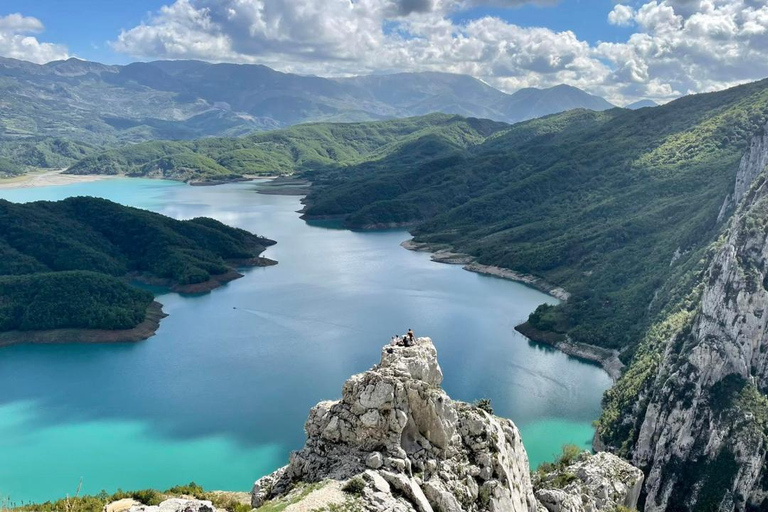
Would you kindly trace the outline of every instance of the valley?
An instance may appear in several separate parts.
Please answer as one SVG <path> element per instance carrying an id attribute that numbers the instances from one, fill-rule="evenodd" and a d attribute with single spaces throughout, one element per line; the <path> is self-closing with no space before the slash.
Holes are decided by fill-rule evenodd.
<path id="1" fill-rule="evenodd" d="M 519 2 L 378 0 L 327 2 L 177 0 L 157 5 L 138 18 L 139 1 L 81 10 L 113 24 L 132 12 L 133 26 L 88 31 L 89 42 L 60 27 L 52 34 L 77 41 L 77 49 L 37 39 L 45 28 L 38 18 L 17 13 L 0 14 L 0 512 L 633 512 L 759 512 L 768 509 L 768 91 L 764 55 L 768 7 L 744 0 L 705 2 Z M 585 12 L 602 16 L 601 26 L 581 24 Z M 73 55 L 108 56 L 105 64 Z"/>
<path id="2" fill-rule="evenodd" d="M 119 178 L 61 186 L 0 190 L 1 198 L 22 203 L 84 195 L 99 197 L 181 219 L 205 216 L 278 240 L 263 255 L 280 262 L 277 266 L 244 270 L 244 277 L 204 295 L 184 295 L 149 287 L 167 314 L 153 338 L 134 344 L 19 345 L 3 348 L 0 360 L 0 445 L 5 463 L 0 465 L 0 489 L 14 501 L 44 501 L 69 494 L 83 476 L 83 493 L 96 494 L 101 490 L 167 488 L 192 479 L 207 489 L 248 490 L 254 479 L 286 463 L 289 451 L 301 447 L 307 410 L 314 402 L 336 396 L 345 378 L 375 363 L 382 340 L 410 327 L 434 335 L 446 377 L 443 387 L 459 400 L 491 399 L 498 414 L 511 416 L 521 429 L 532 465 L 552 459 L 566 442 L 588 448 L 594 431 L 592 423 L 600 414 L 600 397 L 612 381 L 601 369 L 525 339 L 512 329 L 542 302 L 557 303 L 555 299 L 520 284 L 464 271 L 458 266 L 433 263 L 428 254 L 404 250 L 399 244 L 410 237 L 406 231 L 354 232 L 326 222 L 305 222 L 298 217 L 299 197 L 257 194 L 258 184 L 236 183 L 211 187 L 192 187 L 173 181 Z M 78 446 L 79 458 L 67 456 L 70 446 Z"/>

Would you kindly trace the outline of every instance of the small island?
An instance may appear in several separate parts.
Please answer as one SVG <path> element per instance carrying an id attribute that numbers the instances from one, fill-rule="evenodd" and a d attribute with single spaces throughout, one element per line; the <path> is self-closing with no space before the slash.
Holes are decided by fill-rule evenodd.
<path id="1" fill-rule="evenodd" d="M 24 204 L 0 201 L 0 307 L 0 346 L 17 343 L 108 342 L 123 342 L 143 340 L 153 335 L 165 315 L 151 293 L 134 284 L 143 283 L 163 286 L 180 293 L 203 293 L 242 276 L 237 268 L 270 265 L 277 263 L 261 256 L 262 251 L 276 242 L 208 218 L 198 218 L 181 221 L 140 209 L 123 206 L 107 200 L 88 197 L 75 197 L 56 202 L 42 201 Z"/>

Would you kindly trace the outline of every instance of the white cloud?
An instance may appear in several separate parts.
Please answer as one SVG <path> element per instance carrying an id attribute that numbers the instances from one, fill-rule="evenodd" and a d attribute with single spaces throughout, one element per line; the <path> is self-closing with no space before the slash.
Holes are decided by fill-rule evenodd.
<path id="1" fill-rule="evenodd" d="M 545 28 L 521 27 L 498 18 L 485 17 L 458 24 L 450 20 L 449 13 L 481 4 L 514 7 L 523 3 L 555 4 L 547 0 L 256 0 L 175 0 L 134 28 L 123 31 L 112 45 L 117 51 L 141 58 L 196 58 L 214 61 L 262 63 L 284 71 L 330 76 L 373 72 L 435 70 L 471 74 L 508 91 L 527 86 L 549 86 L 565 82 L 601 95 L 618 104 L 646 97 L 664 101 L 685 93 L 712 90 L 768 76 L 768 8 L 763 0 L 644 0 L 635 8 L 618 3 L 607 17 L 610 24 L 637 27 L 625 42 L 587 44 L 570 31 L 558 32 Z"/>
<path id="2" fill-rule="evenodd" d="M 44 27 L 41 21 L 33 17 L 26 17 L 18 13 L 0 16 L 0 56 L 26 60 L 38 63 L 44 63 L 54 60 L 65 59 L 69 56 L 66 47 L 56 44 L 41 42 L 35 37 L 29 34 L 42 32 Z"/>
<path id="3" fill-rule="evenodd" d="M 630 97 L 648 96 L 663 99 L 689 93 L 711 91 L 768 76 L 768 7 L 765 2 L 752 0 L 659 0 L 647 2 L 638 9 L 633 18 L 640 30 L 623 43 L 601 43 L 596 48 L 594 53 L 610 63 L 613 73 L 605 85 L 613 90 L 615 95 Z"/>
<path id="4" fill-rule="evenodd" d="M 628 26 L 632 24 L 635 14 L 634 9 L 630 6 L 621 4 L 617 4 L 608 16 L 608 22 L 613 25 L 622 26 Z"/>

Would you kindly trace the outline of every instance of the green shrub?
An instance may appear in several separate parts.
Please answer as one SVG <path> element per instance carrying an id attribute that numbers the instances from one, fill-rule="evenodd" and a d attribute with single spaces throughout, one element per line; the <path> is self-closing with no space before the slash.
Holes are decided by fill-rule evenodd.
<path id="1" fill-rule="evenodd" d="M 491 402 L 491 401 L 492 400 L 485 398 L 477 400 L 474 404 L 475 406 L 476 407 L 492 415 L 493 414 L 493 410 Z"/>
<path id="2" fill-rule="evenodd" d="M 361 496 L 363 494 L 366 484 L 361 477 L 354 477 L 346 482 L 342 488 L 343 491 L 349 494 L 357 496 Z"/>

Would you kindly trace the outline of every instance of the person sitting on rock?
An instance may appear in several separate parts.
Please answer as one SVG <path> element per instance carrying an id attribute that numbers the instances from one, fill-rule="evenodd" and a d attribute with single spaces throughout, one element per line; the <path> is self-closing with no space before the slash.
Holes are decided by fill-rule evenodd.
<path id="1" fill-rule="evenodd" d="M 400 344 L 400 340 L 398 336 L 397 335 L 393 335 L 391 338 L 390 345 L 392 346 L 396 346 Z"/>

